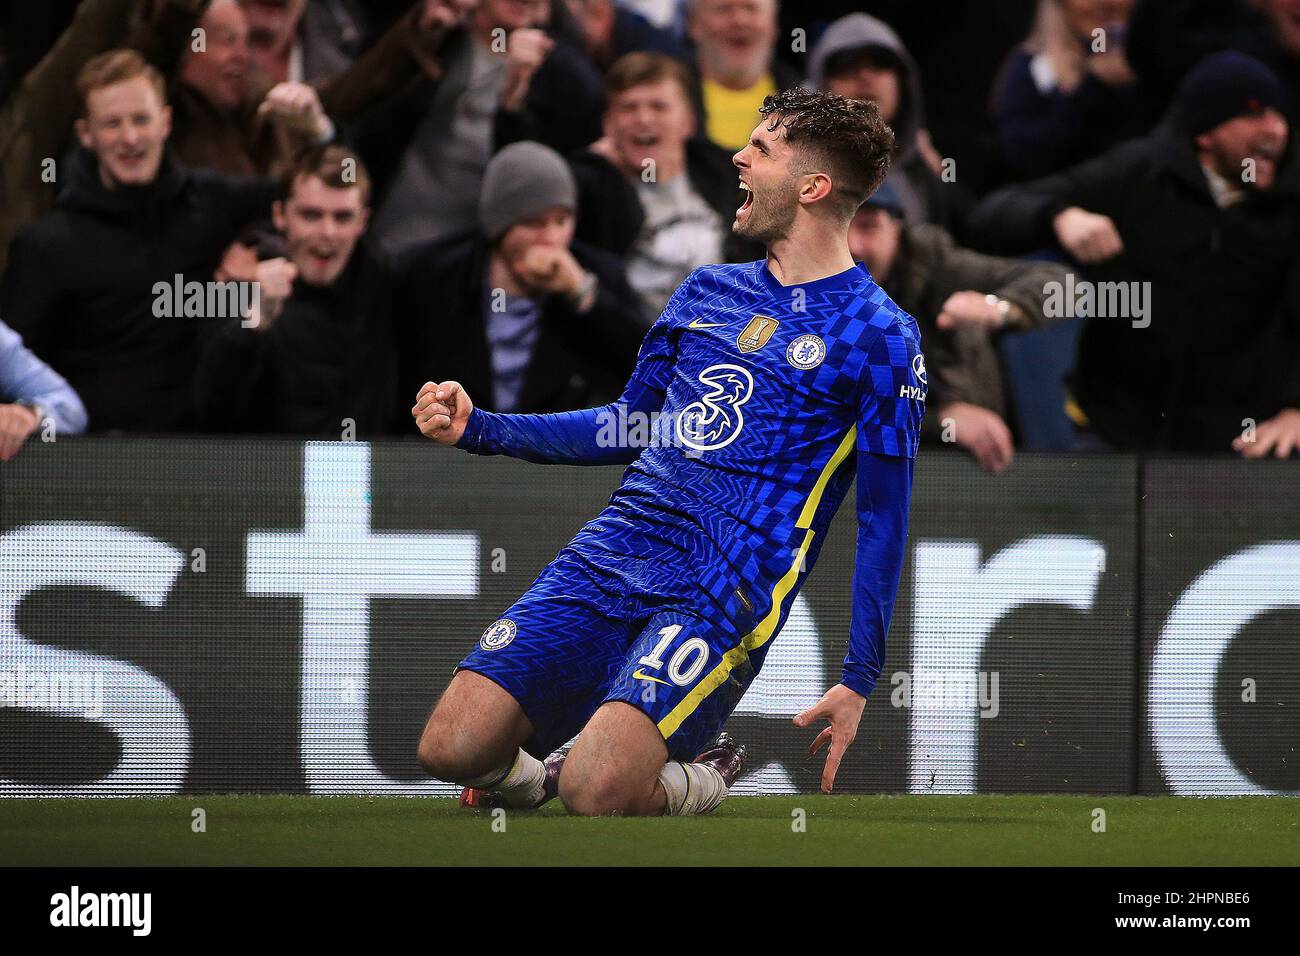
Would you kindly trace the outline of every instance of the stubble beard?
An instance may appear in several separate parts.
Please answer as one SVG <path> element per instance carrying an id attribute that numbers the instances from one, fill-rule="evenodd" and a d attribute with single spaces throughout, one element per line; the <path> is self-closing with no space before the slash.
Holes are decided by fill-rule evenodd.
<path id="1" fill-rule="evenodd" d="M 794 223 L 797 208 L 792 177 L 779 187 L 766 191 L 766 196 L 775 198 L 760 199 L 756 194 L 749 210 L 749 215 L 744 222 L 734 222 L 733 231 L 736 235 L 770 246 L 774 242 L 787 238 L 790 234 Z"/>

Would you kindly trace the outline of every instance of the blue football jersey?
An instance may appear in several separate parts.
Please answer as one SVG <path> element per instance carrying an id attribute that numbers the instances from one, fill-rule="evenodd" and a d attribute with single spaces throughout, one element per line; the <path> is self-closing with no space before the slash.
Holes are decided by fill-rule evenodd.
<path id="1" fill-rule="evenodd" d="M 902 566 L 912 474 L 926 394 L 926 375 L 917 326 L 859 266 L 813 282 L 783 287 L 761 262 L 699 268 L 682 283 L 642 345 L 635 371 L 619 401 L 601 408 L 546 415 L 501 415 L 474 410 L 459 446 L 481 454 L 507 454 L 533 461 L 584 464 L 631 462 L 605 510 L 576 535 L 570 546 L 605 567 L 617 567 L 620 555 L 659 556 L 666 575 L 692 574 L 701 593 L 728 612 L 748 611 L 760 622 L 745 638 L 744 651 L 758 651 L 779 632 L 795 595 L 815 563 L 830 522 L 858 473 L 859 533 L 854 581 L 853 619 L 842 682 L 866 697 L 883 667 L 884 644 Z"/>

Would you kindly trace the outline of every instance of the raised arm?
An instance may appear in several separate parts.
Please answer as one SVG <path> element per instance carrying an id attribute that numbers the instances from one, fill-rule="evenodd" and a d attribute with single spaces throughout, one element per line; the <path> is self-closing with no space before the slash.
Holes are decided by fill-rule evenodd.
<path id="1" fill-rule="evenodd" d="M 1105 251 L 1114 254 L 1112 232 L 1125 210 L 1131 208 L 1133 192 L 1142 188 L 1151 146 L 1147 139 L 1123 143 L 1100 156 L 1045 178 L 1005 187 L 982 199 L 967 221 L 967 233 L 985 250 L 1001 254 L 1018 254 L 1059 246 L 1084 261 L 1102 261 Z M 1100 218 L 1111 222 L 1107 231 L 1099 223 Z"/>
<path id="2" fill-rule="evenodd" d="M 505 455 L 540 464 L 600 465 L 632 462 L 647 443 L 628 439 L 642 434 L 649 438 L 649 428 L 636 428 L 638 415 L 650 416 L 662 407 L 665 384 L 657 383 L 659 366 L 668 367 L 668 362 L 647 363 L 639 359 L 636 371 L 619 400 L 604 406 L 565 412 L 542 414 L 500 414 L 474 409 L 465 391 L 456 383 L 426 384 L 417 399 L 417 411 L 430 392 L 436 397 L 431 409 L 435 418 L 440 415 L 463 421 L 463 431 L 455 446 L 479 455 Z M 429 432 L 421 422 L 421 431 L 433 437 Z M 469 413 L 462 412 L 468 403 Z"/>
<path id="3" fill-rule="evenodd" d="M 591 465 L 632 462 L 653 437 L 653 415 L 661 410 L 674 359 L 673 319 L 689 297 L 690 276 L 680 286 L 642 344 L 634 371 L 620 398 L 609 405 L 567 412 L 544 414 L 498 414 L 475 409 L 464 389 L 457 382 L 427 383 L 420 389 L 412 413 L 421 432 L 434 440 L 483 455 L 506 455 L 537 463 Z"/>

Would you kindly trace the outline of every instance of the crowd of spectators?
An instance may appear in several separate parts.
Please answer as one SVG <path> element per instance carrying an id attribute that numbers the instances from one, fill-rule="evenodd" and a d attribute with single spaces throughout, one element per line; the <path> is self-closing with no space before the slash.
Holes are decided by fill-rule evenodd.
<path id="1" fill-rule="evenodd" d="M 992 50 L 980 143 L 947 143 L 927 125 L 927 107 L 954 92 L 930 82 L 886 16 L 740 0 L 59 0 L 35 23 L 0 19 L 0 460 L 39 436 L 103 433 L 271 434 L 358 439 L 415 434 L 408 409 L 423 381 L 458 379 L 485 410 L 541 412 L 601 403 L 618 396 L 645 333 L 681 280 L 698 265 L 763 256 L 729 229 L 741 197 L 731 155 L 747 142 L 765 96 L 799 83 L 876 103 L 896 136 L 891 172 L 851 225 L 850 251 L 921 328 L 929 375 L 926 440 L 960 446 L 991 471 L 1007 469 L 1019 447 L 1287 456 L 1300 449 L 1300 166 L 1291 129 L 1300 113 L 1300 0 L 1008 0 L 1024 30 Z M 1008 345 L 1063 373 L 1056 389 L 1027 387 Z M 1033 446 L 1030 423 L 1057 417 L 1066 440 Z"/>

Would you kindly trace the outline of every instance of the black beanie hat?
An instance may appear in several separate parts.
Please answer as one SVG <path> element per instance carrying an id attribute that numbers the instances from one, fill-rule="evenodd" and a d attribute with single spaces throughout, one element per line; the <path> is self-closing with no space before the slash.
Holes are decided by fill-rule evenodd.
<path id="1" fill-rule="evenodd" d="M 1236 51 L 1223 51 L 1206 56 L 1183 78 L 1177 97 L 1179 127 L 1188 135 L 1199 135 L 1239 116 L 1259 113 L 1269 107 L 1284 113 L 1284 97 L 1280 81 L 1270 68 L 1255 58 Z"/>

